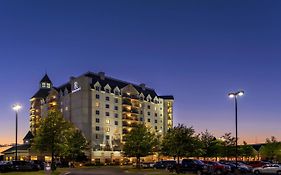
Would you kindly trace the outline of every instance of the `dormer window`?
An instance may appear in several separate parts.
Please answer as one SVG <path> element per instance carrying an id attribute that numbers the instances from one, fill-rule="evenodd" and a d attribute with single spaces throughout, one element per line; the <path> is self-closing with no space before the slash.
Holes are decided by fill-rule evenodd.
<path id="1" fill-rule="evenodd" d="M 50 83 L 47 83 L 47 88 L 51 88 L 51 87 Z"/>
<path id="2" fill-rule="evenodd" d="M 105 89 L 106 93 L 110 93 L 110 90 L 109 89 Z"/>
<path id="3" fill-rule="evenodd" d="M 46 87 L 46 83 L 44 81 L 42 84 L 42 88 L 45 88 Z"/>
<path id="4" fill-rule="evenodd" d="M 96 86 L 95 89 L 96 91 L 100 91 L 100 87 L 98 86 Z"/>

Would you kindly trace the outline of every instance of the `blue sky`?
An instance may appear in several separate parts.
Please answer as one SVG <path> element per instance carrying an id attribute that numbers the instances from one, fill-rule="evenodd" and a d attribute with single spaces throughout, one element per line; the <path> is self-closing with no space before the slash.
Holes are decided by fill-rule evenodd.
<path id="1" fill-rule="evenodd" d="M 38 89 L 40 80 L 47 71 L 55 85 L 60 85 L 68 81 L 70 76 L 76 76 L 88 71 L 104 71 L 107 75 L 136 83 L 145 83 L 149 86 L 156 89 L 159 95 L 171 94 L 175 96 L 175 123 L 184 123 L 189 126 L 194 126 L 197 132 L 208 129 L 218 136 L 226 132 L 234 132 L 234 102 L 227 98 L 227 93 L 231 91 L 241 89 L 245 90 L 245 96 L 239 100 L 239 137 L 253 143 L 263 141 L 267 137 L 274 135 L 280 139 L 281 110 L 280 106 L 281 92 L 280 70 L 281 62 L 281 22 L 280 1 L 241 0 L 229 1 L 220 0 L 208 1 L 168 1 L 162 0 L 156 1 L 71 1 L 47 1 L 1 0 L 0 5 L 0 79 L 2 84 L 0 94 L 0 126 L 2 130 L 0 134 L 0 143 L 11 143 L 14 139 L 14 121 L 15 115 L 10 106 L 16 102 L 22 103 L 24 107 L 20 114 L 20 122 L 19 129 L 20 139 L 28 130 L 28 121 L 29 99 Z"/>

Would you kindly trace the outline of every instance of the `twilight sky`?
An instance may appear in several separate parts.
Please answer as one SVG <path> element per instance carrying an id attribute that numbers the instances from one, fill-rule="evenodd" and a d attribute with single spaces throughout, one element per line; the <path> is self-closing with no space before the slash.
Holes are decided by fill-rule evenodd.
<path id="1" fill-rule="evenodd" d="M 74 1 L 70 0 L 60 1 L 50 0 L 46 1 L 30 0 L 0 0 L 0 79 L 1 83 L 0 100 L 0 144 L 14 142 L 15 126 L 15 114 L 11 107 L 13 103 L 20 102 L 24 106 L 19 115 L 19 141 L 23 138 L 29 128 L 29 98 L 39 89 L 39 82 L 46 70 L 56 87 L 68 81 L 70 76 L 77 76 L 88 71 L 104 71 L 107 75 L 139 84 L 143 82 L 148 86 L 156 89 L 159 95 L 167 95 L 171 94 L 175 96 L 174 118 L 175 124 L 182 123 L 195 128 L 198 133 L 206 129 L 219 136 L 226 132 L 235 132 L 234 107 L 233 100 L 228 99 L 227 93 L 233 90 L 245 89 L 245 96 L 239 99 L 239 137 L 251 143 L 262 142 L 272 134 L 281 139 L 281 20 L 281 1 L 263 0 L 188 0 L 167 1 L 163 0 L 91 1 Z"/>

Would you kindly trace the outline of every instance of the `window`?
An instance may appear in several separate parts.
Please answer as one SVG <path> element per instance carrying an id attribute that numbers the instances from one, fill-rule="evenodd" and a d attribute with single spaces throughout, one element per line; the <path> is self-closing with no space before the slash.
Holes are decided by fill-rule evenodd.
<path id="1" fill-rule="evenodd" d="M 96 131 L 100 131 L 100 127 L 98 126 L 96 126 Z"/>
<path id="2" fill-rule="evenodd" d="M 106 97 L 106 101 L 110 101 L 110 98 L 108 97 Z"/>
<path id="3" fill-rule="evenodd" d="M 105 89 L 106 93 L 110 93 L 110 90 L 109 89 Z"/>
<path id="4" fill-rule="evenodd" d="M 98 118 L 96 118 L 96 123 L 100 123 L 100 119 Z"/>
<path id="5" fill-rule="evenodd" d="M 110 132 L 110 128 L 108 126 L 106 129 L 106 132 Z"/>
<path id="6" fill-rule="evenodd" d="M 42 85 L 43 89 L 44 88 L 46 87 L 46 83 L 43 82 Z"/>
<path id="7" fill-rule="evenodd" d="M 147 115 L 150 115 L 150 112 L 147 112 Z"/>
<path id="8" fill-rule="evenodd" d="M 96 107 L 99 107 L 100 105 L 100 103 L 98 102 L 96 102 Z"/>
<path id="9" fill-rule="evenodd" d="M 150 122 L 150 119 L 148 119 L 148 122 Z"/>
<path id="10" fill-rule="evenodd" d="M 96 91 L 100 91 L 100 87 L 98 86 L 95 87 Z"/>
<path id="11" fill-rule="evenodd" d="M 145 98 L 141 97 L 140 96 L 140 100 L 143 100 Z"/>
<path id="12" fill-rule="evenodd" d="M 116 95 L 119 95 L 119 92 L 117 90 L 113 93 Z"/>
<path id="13" fill-rule="evenodd" d="M 96 115 L 99 115 L 100 113 L 100 111 L 98 110 L 96 110 Z"/>
<path id="14" fill-rule="evenodd" d="M 118 110 L 118 106 L 115 106 L 114 109 L 117 110 Z"/>
<path id="15" fill-rule="evenodd" d="M 106 104 L 106 108 L 109 108 L 109 104 Z"/>
<path id="16" fill-rule="evenodd" d="M 141 116 L 140 121 L 143 121 L 143 118 Z"/>
<path id="17" fill-rule="evenodd" d="M 162 116 L 162 114 L 159 115 Z"/>
<path id="18" fill-rule="evenodd" d="M 106 112 L 106 116 L 110 116 L 109 112 Z"/>
<path id="19" fill-rule="evenodd" d="M 96 99 L 100 99 L 100 95 L 98 94 L 96 94 Z"/>
<path id="20" fill-rule="evenodd" d="M 148 105 L 147 108 L 150 109 L 150 105 Z"/>
<path id="21" fill-rule="evenodd" d="M 162 107 L 159 109 L 162 110 Z"/>
<path id="22" fill-rule="evenodd" d="M 157 115 L 159 114 L 155 113 L 155 117 L 157 117 Z"/>
<path id="23" fill-rule="evenodd" d="M 114 125 L 118 125 L 118 121 L 113 122 L 116 124 Z"/>
<path id="24" fill-rule="evenodd" d="M 110 124 L 110 120 L 108 118 L 106 121 L 106 124 Z"/>
<path id="25" fill-rule="evenodd" d="M 157 123 L 157 120 L 155 120 L 155 123 Z"/>
<path id="26" fill-rule="evenodd" d="M 66 105 L 65 110 L 68 111 L 68 107 Z"/>
<path id="27" fill-rule="evenodd" d="M 109 140 L 110 138 L 110 136 L 108 135 L 106 135 L 106 140 Z"/>
<path id="28" fill-rule="evenodd" d="M 157 126 L 155 126 L 155 130 L 157 130 Z"/>
<path id="29" fill-rule="evenodd" d="M 51 87 L 49 82 L 48 84 L 47 82 L 47 88 L 50 88 Z"/>
<path id="30" fill-rule="evenodd" d="M 98 133 L 97 135 L 96 133 L 96 139 L 99 139 L 100 138 Z"/>
<path id="31" fill-rule="evenodd" d="M 140 114 L 143 114 L 143 111 L 140 111 Z"/>
<path id="32" fill-rule="evenodd" d="M 115 99 L 115 103 L 118 103 L 118 99 L 116 97 Z"/>
<path id="33" fill-rule="evenodd" d="M 118 118 L 118 114 L 116 113 L 114 114 L 115 118 Z"/>

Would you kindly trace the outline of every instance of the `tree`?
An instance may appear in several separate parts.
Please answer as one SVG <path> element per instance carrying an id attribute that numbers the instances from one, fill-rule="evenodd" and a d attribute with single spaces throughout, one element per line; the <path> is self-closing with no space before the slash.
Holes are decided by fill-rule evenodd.
<path id="1" fill-rule="evenodd" d="M 125 143 L 123 148 L 123 152 L 125 156 L 132 157 L 136 157 L 137 159 L 137 167 L 140 167 L 140 158 L 152 154 L 152 150 L 153 148 L 157 143 L 156 138 L 154 134 L 149 132 L 149 129 L 143 124 L 137 124 L 125 137 Z"/>
<path id="2" fill-rule="evenodd" d="M 68 121 L 65 120 L 60 112 L 56 110 L 50 110 L 47 117 L 41 119 L 38 131 L 34 139 L 33 146 L 32 144 L 32 149 L 34 149 L 40 152 L 41 153 L 47 153 L 51 154 L 52 160 L 52 170 L 55 170 L 54 161 L 55 156 L 64 156 L 67 152 L 68 147 L 67 145 L 68 141 L 72 134 L 75 130 L 74 126 Z"/>
<path id="3" fill-rule="evenodd" d="M 223 148 L 221 153 L 223 157 L 227 157 L 227 158 L 231 157 L 235 157 L 236 152 L 235 149 L 236 142 L 236 138 L 231 136 L 231 133 L 226 133 L 221 137 L 223 142 L 222 143 L 222 148 Z"/>
<path id="4" fill-rule="evenodd" d="M 214 151 L 213 147 L 214 149 L 214 144 L 216 140 L 216 138 L 207 130 L 203 131 L 205 132 L 201 132 L 200 137 L 200 139 L 202 147 L 201 150 L 202 148 L 202 154 L 201 156 L 205 159 L 207 157 L 212 157 L 214 156 L 214 152 L 212 151 Z"/>
<path id="5" fill-rule="evenodd" d="M 162 142 L 162 154 L 176 158 L 177 158 L 178 163 L 180 158 L 185 156 L 190 157 L 194 152 L 198 151 L 195 149 L 199 147 L 195 146 L 198 144 L 198 138 L 195 134 L 195 130 L 191 127 L 187 127 L 181 124 L 178 125 L 173 128 L 169 129 L 167 133 L 165 135 Z"/>
<path id="6" fill-rule="evenodd" d="M 70 137 L 68 138 L 67 143 L 66 156 L 72 160 L 77 161 L 82 161 L 86 159 L 85 153 L 83 152 L 88 149 L 88 145 L 89 146 L 87 141 L 80 130 L 75 130 L 75 131 L 71 133 Z"/>
<path id="7" fill-rule="evenodd" d="M 281 158 L 281 142 L 278 142 L 276 138 L 273 136 L 269 139 L 268 137 L 266 140 L 266 144 L 260 148 L 260 152 L 261 156 L 269 160 L 277 160 Z"/>
<path id="8" fill-rule="evenodd" d="M 249 145 L 244 141 L 242 146 L 240 146 L 240 150 L 239 153 L 240 151 L 240 156 L 241 156 L 245 157 L 249 159 L 249 157 L 252 157 L 256 155 L 253 146 Z"/>

